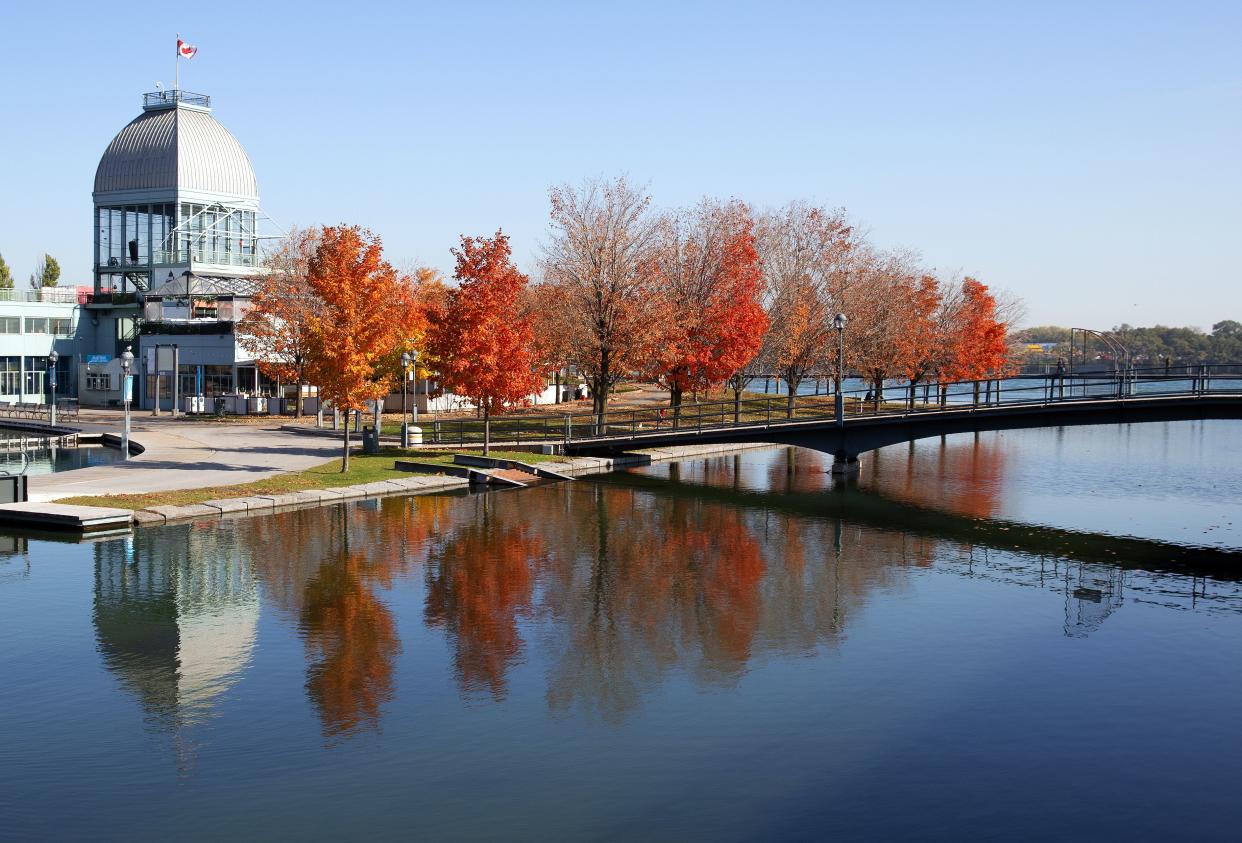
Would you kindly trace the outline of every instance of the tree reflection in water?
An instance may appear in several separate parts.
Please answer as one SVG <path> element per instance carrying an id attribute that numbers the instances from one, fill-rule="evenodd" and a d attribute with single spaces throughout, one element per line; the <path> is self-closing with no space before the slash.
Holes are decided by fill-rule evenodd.
<path id="1" fill-rule="evenodd" d="M 329 740 L 379 728 L 385 705 L 398 694 L 399 618 L 412 602 L 390 603 L 386 591 L 414 590 L 423 624 L 444 632 L 459 693 L 504 701 L 517 666 L 533 660 L 543 671 L 547 704 L 554 712 L 585 710 L 613 723 L 622 720 L 671 675 L 682 674 L 702 686 L 730 686 L 765 659 L 837 646 L 856 614 L 878 592 L 909 588 L 909 571 L 935 565 L 941 572 L 1047 590 L 1065 603 L 1064 635 L 1087 636 L 1127 601 L 1157 602 L 1170 608 L 1238 612 L 1239 585 L 1107 564 L 1096 545 L 1156 555 L 1164 551 L 1152 543 L 1014 529 L 981 518 L 994 510 L 1001 460 L 973 446 L 962 455 L 944 454 L 949 475 L 980 483 L 983 491 L 953 497 L 953 508 L 971 515 L 935 514 L 896 499 L 919 494 L 898 478 L 885 481 L 893 499 L 855 489 L 833 491 L 823 455 L 789 449 L 754 458 L 728 457 L 525 490 L 464 496 L 415 496 L 283 513 L 261 518 L 139 531 L 133 539 L 96 544 L 96 629 L 104 662 L 142 702 L 153 721 L 179 728 L 208 716 L 214 701 L 250 663 L 260 599 L 298 629 L 306 659 L 305 691 Z"/>
<path id="2" fill-rule="evenodd" d="M 259 547 L 269 548 L 277 541 L 283 552 L 254 553 L 259 575 L 278 605 L 296 618 L 308 658 L 306 690 L 318 713 L 325 736 L 332 737 L 378 727 L 383 705 L 394 696 L 394 667 L 402 648 L 393 611 L 379 598 L 378 589 L 392 589 L 394 577 L 407 573 L 422 559 L 428 539 L 441 520 L 448 498 L 429 497 L 406 500 L 395 499 L 277 514 L 258 523 L 262 526 L 252 534 Z"/>
<path id="3" fill-rule="evenodd" d="M 538 514 L 519 512 L 513 505 L 519 499 L 513 495 L 480 495 L 463 505 L 466 517 L 430 551 L 427 568 L 426 620 L 429 626 L 445 628 L 453 644 L 455 669 L 459 684 L 465 692 L 488 691 L 497 701 L 505 697 L 507 669 L 520 659 L 523 642 L 518 630 L 517 615 L 530 612 L 534 581 L 545 555 L 543 540 L 534 533 L 538 526 Z M 502 510 L 493 516 L 491 508 Z"/>

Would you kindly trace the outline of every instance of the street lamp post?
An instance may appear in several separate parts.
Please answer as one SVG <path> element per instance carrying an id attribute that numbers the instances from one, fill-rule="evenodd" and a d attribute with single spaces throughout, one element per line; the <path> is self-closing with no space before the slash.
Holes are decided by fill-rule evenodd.
<path id="1" fill-rule="evenodd" d="M 50 396 L 49 415 L 51 427 L 56 425 L 56 389 L 57 385 L 56 374 L 57 364 L 59 357 L 57 352 L 54 348 L 48 356 L 47 360 L 49 381 L 50 385 Z"/>
<path id="2" fill-rule="evenodd" d="M 836 388 L 834 399 L 835 413 L 835 421 L 837 426 L 844 426 L 844 411 L 842 387 L 844 374 L 844 331 L 847 320 L 845 314 L 839 313 L 835 316 L 833 324 L 838 334 L 838 358 Z"/>
<path id="3" fill-rule="evenodd" d="M 127 346 L 120 358 L 122 373 L 123 408 L 124 416 L 121 449 L 121 460 L 127 460 L 129 455 L 130 423 L 130 373 L 134 357 L 132 353 L 132 346 Z"/>
<path id="4" fill-rule="evenodd" d="M 402 392 L 402 416 L 400 438 L 402 449 L 409 449 L 408 396 L 409 369 L 413 358 L 408 350 L 401 354 Z"/>

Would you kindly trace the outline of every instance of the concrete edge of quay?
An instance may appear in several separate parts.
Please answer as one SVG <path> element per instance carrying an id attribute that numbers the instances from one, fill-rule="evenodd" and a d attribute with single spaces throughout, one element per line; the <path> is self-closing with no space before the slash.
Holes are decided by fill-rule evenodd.
<path id="1" fill-rule="evenodd" d="M 153 526 L 214 518 L 252 516 L 312 507 L 358 499 L 418 494 L 471 487 L 469 480 L 462 477 L 423 474 L 414 477 L 379 481 L 359 485 L 304 491 L 287 494 L 216 499 L 197 504 L 179 506 L 163 505 L 133 511 L 134 526 Z M 773 447 L 770 443 L 737 444 L 665 447 L 629 452 L 613 457 L 576 457 L 563 462 L 538 463 L 538 467 L 573 476 L 606 473 L 623 468 Z"/>
<path id="2" fill-rule="evenodd" d="M 410 477 L 379 481 L 363 484 L 270 495 L 253 495 L 216 499 L 188 505 L 156 505 L 139 510 L 105 510 L 114 515 L 125 511 L 129 516 L 124 527 L 158 526 L 201 520 L 246 517 L 326 505 L 345 501 L 471 488 L 469 479 L 445 474 L 423 474 Z M 768 442 L 718 445 L 691 445 L 640 450 L 609 457 L 575 457 L 563 461 L 539 463 L 540 468 L 572 477 L 603 473 L 660 462 L 666 462 L 773 447 Z M 105 511 L 95 507 L 75 507 L 85 520 L 93 510 Z M 57 506 L 36 504 L 27 505 L 32 511 Z M 73 530 L 75 525 L 64 521 L 57 525 Z M 33 520 L 28 526 L 44 525 L 48 522 Z"/>

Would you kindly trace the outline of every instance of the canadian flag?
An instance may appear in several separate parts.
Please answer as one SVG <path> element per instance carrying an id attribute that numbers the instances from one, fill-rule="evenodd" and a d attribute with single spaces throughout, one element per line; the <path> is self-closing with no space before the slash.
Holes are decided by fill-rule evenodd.
<path id="1" fill-rule="evenodd" d="M 178 38 L 177 45 L 178 55 L 188 59 L 194 57 L 197 51 L 197 47 L 186 43 Z"/>

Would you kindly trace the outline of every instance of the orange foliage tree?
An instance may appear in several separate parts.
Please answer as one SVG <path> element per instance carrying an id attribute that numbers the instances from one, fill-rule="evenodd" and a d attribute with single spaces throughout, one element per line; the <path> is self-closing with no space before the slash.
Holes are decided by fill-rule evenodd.
<path id="1" fill-rule="evenodd" d="M 950 376 L 956 379 L 969 380 L 983 379 L 1001 373 L 1007 358 L 1006 325 L 997 317 L 997 302 L 986 285 L 969 276 L 963 279 L 961 286 L 961 303 L 957 317 L 957 344 Z"/>
<path id="2" fill-rule="evenodd" d="M 914 285 L 909 302 L 911 313 L 909 327 L 911 353 L 906 362 L 905 375 L 909 382 L 909 406 L 913 408 L 916 397 L 917 385 L 929 375 L 940 368 L 944 344 L 942 340 L 943 328 L 940 314 L 943 309 L 943 298 L 939 280 L 932 274 L 923 274 Z"/>
<path id="3" fill-rule="evenodd" d="M 490 451 L 490 414 L 525 403 L 544 383 L 537 369 L 532 327 L 528 318 L 521 313 L 520 302 L 529 280 L 512 263 L 508 238 L 499 230 L 494 238 L 461 237 L 461 248 L 452 250 L 457 262 L 454 276 L 460 285 L 448 292 L 445 305 L 432 314 L 428 334 L 428 349 L 438 362 L 441 385 L 476 402 L 482 410 L 484 422 L 484 455 Z"/>
<path id="4" fill-rule="evenodd" d="M 670 391 L 676 426 L 685 391 L 700 391 L 721 383 L 752 360 L 760 348 L 769 321 L 760 300 L 763 281 L 750 211 L 740 202 L 721 203 L 705 202 L 687 218 L 667 220 L 655 273 L 655 294 L 662 308 L 661 328 L 647 357 L 647 373 Z"/>
<path id="5" fill-rule="evenodd" d="M 884 381 L 889 378 L 908 373 L 919 354 L 919 343 L 926 338 L 930 300 L 914 270 L 910 256 L 899 254 L 874 254 L 867 250 L 858 256 L 858 284 L 853 292 L 850 310 L 853 316 L 847 327 L 847 353 L 849 364 L 865 378 L 876 409 L 883 399 Z"/>
<path id="6" fill-rule="evenodd" d="M 309 263 L 318 244 L 319 229 L 292 230 L 268 256 L 264 263 L 268 270 L 250 300 L 250 307 L 235 327 L 239 345 L 253 356 L 261 372 L 272 379 L 298 383 L 295 417 L 301 418 L 306 377 L 307 357 L 312 317 L 320 305 L 308 282 Z"/>
<path id="7" fill-rule="evenodd" d="M 575 355 L 576 345 L 573 339 L 574 331 L 574 321 L 560 296 L 560 289 L 552 284 L 532 284 L 525 289 L 522 301 L 521 312 L 532 324 L 536 366 L 539 371 L 552 374 L 556 390 L 556 402 L 560 404 L 563 384 L 562 378 Z"/>
<path id="8" fill-rule="evenodd" d="M 413 289 L 382 256 L 381 238 L 357 226 L 324 227 L 318 245 L 308 263 L 307 283 L 322 305 L 310 319 L 307 349 L 307 372 L 319 388 L 320 395 L 345 412 L 366 410 L 367 403 L 384 397 L 393 389 L 398 373 L 394 367 L 382 364 L 407 342 L 415 329 L 418 316 Z M 349 470 L 349 426 L 346 422 L 343 443 L 342 472 Z"/>

